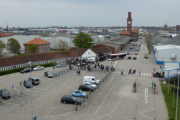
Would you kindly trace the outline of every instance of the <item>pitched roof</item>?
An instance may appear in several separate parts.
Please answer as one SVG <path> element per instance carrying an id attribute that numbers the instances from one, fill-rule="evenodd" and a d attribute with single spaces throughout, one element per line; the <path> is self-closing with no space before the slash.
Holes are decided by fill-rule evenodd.
<path id="1" fill-rule="evenodd" d="M 128 35 L 132 34 L 128 31 L 125 30 L 121 32 L 120 35 Z"/>
<path id="2" fill-rule="evenodd" d="M 76 54 L 75 56 L 78 55 L 76 56 L 81 56 L 89 49 L 87 48 L 83 48 L 71 47 L 71 50 L 77 53 Z"/>
<path id="3" fill-rule="evenodd" d="M 132 32 L 136 32 L 134 33 L 139 34 L 139 29 L 133 29 Z"/>
<path id="4" fill-rule="evenodd" d="M 112 52 L 109 48 L 105 47 L 101 48 L 94 48 L 91 50 L 97 54 L 101 53 L 105 53 Z"/>
<path id="5" fill-rule="evenodd" d="M 49 44 L 50 42 L 44 40 L 39 38 L 36 38 L 28 42 L 24 43 L 24 45 L 33 44 L 38 45 L 45 44 Z"/>

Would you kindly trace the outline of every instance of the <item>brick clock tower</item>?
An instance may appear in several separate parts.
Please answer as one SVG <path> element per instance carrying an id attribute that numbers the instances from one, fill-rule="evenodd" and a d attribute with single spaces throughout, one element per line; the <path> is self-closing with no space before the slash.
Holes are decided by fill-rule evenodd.
<path id="1" fill-rule="evenodd" d="M 127 32 L 128 30 L 131 34 L 132 30 L 132 23 L 131 12 L 128 12 L 127 25 Z"/>

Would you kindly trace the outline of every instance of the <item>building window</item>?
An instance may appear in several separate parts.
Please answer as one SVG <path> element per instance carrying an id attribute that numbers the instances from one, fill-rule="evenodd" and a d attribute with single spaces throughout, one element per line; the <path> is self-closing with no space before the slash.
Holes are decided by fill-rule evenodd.
<path id="1" fill-rule="evenodd" d="M 87 53 L 90 54 L 90 52 Z"/>
<path id="2" fill-rule="evenodd" d="M 41 48 L 41 45 L 38 46 Z"/>
<path id="3" fill-rule="evenodd" d="M 42 52 L 41 49 L 40 52 Z"/>
<path id="4" fill-rule="evenodd" d="M 49 49 L 46 50 L 49 51 Z"/>
<path id="5" fill-rule="evenodd" d="M 44 45 L 43 46 L 44 48 Z"/>

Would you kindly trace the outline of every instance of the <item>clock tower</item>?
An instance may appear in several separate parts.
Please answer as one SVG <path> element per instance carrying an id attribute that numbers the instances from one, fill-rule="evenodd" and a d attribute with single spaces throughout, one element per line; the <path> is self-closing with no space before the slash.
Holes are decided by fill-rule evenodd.
<path id="1" fill-rule="evenodd" d="M 132 30 L 132 23 L 131 12 L 128 12 L 127 25 L 127 32 L 128 30 L 131 34 Z"/>

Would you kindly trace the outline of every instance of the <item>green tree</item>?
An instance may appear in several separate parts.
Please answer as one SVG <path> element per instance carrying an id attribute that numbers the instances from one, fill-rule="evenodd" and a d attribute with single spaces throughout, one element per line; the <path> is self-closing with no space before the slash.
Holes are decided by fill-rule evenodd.
<path id="1" fill-rule="evenodd" d="M 6 49 L 12 53 L 14 53 L 15 56 L 19 51 L 20 51 L 21 47 L 19 43 L 16 39 L 12 38 L 10 38 L 10 40 L 9 38 L 6 46 Z"/>
<path id="2" fill-rule="evenodd" d="M 99 56 L 99 57 L 103 56 L 103 55 L 100 51 Z"/>
<path id="3" fill-rule="evenodd" d="M 91 43 L 92 45 L 93 47 L 93 43 L 90 42 L 94 41 L 93 40 L 89 34 L 80 32 L 80 34 L 79 32 L 75 38 L 74 38 L 73 42 L 76 47 L 81 48 L 90 48 L 91 47 Z"/>
<path id="4" fill-rule="evenodd" d="M 62 40 L 59 40 L 59 42 L 57 46 L 57 51 L 65 51 L 69 50 L 70 47 L 69 46 L 67 42 Z"/>
<path id="5" fill-rule="evenodd" d="M 6 46 L 3 42 L 3 41 L 0 40 L 0 54 L 1 54 L 3 50 Z"/>
<path id="6" fill-rule="evenodd" d="M 33 44 L 28 44 L 28 49 L 29 53 L 34 54 L 36 53 L 38 49 L 37 45 Z"/>

